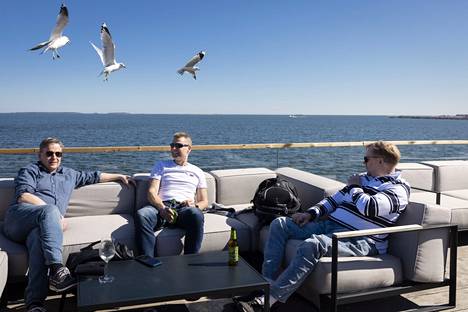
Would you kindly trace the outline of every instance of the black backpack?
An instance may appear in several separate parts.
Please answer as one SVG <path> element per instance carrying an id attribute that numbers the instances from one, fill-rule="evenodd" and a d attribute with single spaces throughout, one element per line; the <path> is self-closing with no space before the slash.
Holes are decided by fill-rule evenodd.
<path id="1" fill-rule="evenodd" d="M 254 213 L 258 217 L 261 224 L 263 225 L 271 223 L 271 221 L 280 216 L 289 216 L 297 212 L 301 205 L 295 185 L 287 181 L 280 178 L 270 178 L 261 182 L 252 200 Z"/>

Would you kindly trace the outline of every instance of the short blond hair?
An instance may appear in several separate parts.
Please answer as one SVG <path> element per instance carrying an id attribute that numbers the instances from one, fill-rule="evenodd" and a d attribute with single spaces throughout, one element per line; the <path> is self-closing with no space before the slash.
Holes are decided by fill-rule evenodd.
<path id="1" fill-rule="evenodd" d="M 367 150 L 372 151 L 373 155 L 381 157 L 384 161 L 385 162 L 396 166 L 400 160 L 401 156 L 400 152 L 396 145 L 392 143 L 387 142 L 383 141 L 377 141 L 366 146 Z"/>
<path id="2" fill-rule="evenodd" d="M 173 137 L 173 141 L 175 141 L 180 138 L 185 138 L 189 141 L 189 145 L 192 146 L 192 141 L 191 137 L 188 133 L 184 132 L 178 132 L 174 133 Z"/>

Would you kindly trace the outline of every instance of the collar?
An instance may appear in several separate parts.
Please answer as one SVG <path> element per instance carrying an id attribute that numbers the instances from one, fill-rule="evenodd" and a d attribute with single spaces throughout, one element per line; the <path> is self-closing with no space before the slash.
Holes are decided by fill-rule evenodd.
<path id="1" fill-rule="evenodd" d="M 45 172 L 49 174 L 53 174 L 50 172 L 49 172 L 47 168 L 39 161 L 36 162 L 38 163 L 36 163 L 40 170 L 41 171 Z M 63 167 L 64 166 L 60 165 L 55 172 L 56 173 L 61 173 L 59 174 L 63 173 Z"/>

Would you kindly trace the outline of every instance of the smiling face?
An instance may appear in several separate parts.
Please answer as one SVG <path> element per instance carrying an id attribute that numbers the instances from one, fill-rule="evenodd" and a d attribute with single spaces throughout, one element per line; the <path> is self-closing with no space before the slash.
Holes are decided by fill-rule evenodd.
<path id="1" fill-rule="evenodd" d="M 188 160 L 188 157 L 191 151 L 191 144 L 192 144 L 190 139 L 186 137 L 177 137 L 179 138 L 174 138 L 171 144 L 171 153 L 172 157 L 176 163 L 180 165 L 184 165 Z"/>
<path id="2" fill-rule="evenodd" d="M 45 147 L 41 148 L 39 154 L 38 153 L 39 160 L 42 164 L 49 172 L 53 172 L 58 169 L 61 163 L 62 155 L 62 147 L 57 143 L 52 143 L 50 144 L 49 144 Z"/>

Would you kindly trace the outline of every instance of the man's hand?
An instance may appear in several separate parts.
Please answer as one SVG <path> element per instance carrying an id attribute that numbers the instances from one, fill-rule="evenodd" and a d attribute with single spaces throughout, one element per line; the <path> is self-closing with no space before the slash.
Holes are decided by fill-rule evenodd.
<path id="1" fill-rule="evenodd" d="M 194 199 L 187 199 L 183 201 L 180 203 L 187 207 L 193 207 L 195 206 L 195 202 Z"/>
<path id="2" fill-rule="evenodd" d="M 348 179 L 347 185 L 357 185 L 361 186 L 360 177 L 358 174 L 355 174 L 351 175 Z"/>
<path id="3" fill-rule="evenodd" d="M 302 227 L 308 223 L 309 222 L 310 222 L 312 215 L 306 212 L 304 213 L 299 212 L 301 213 L 296 213 L 291 216 L 292 220 L 301 227 Z"/>
<path id="4" fill-rule="evenodd" d="M 162 208 L 164 209 L 159 210 L 161 217 L 163 217 L 166 221 L 167 222 L 171 224 L 175 222 L 177 217 L 177 213 L 175 210 L 168 207 Z"/>
<path id="5" fill-rule="evenodd" d="M 118 179 L 124 184 L 128 186 L 129 185 L 131 184 L 136 187 L 136 183 L 134 179 L 131 177 L 127 175 L 119 175 Z"/>

